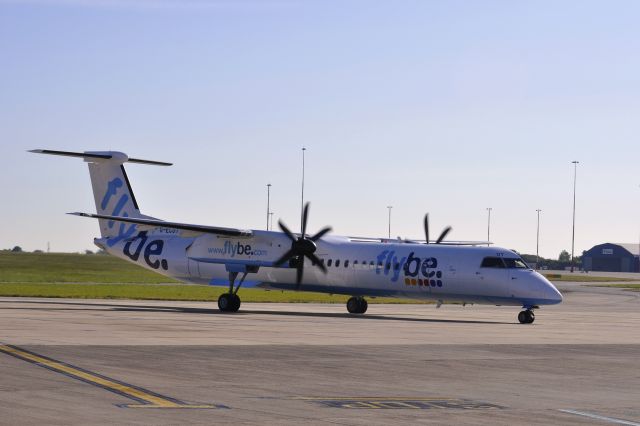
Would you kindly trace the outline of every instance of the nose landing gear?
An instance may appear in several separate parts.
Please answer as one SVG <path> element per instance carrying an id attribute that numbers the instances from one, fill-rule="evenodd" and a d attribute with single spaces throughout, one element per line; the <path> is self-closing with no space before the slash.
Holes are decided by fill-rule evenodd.
<path id="1" fill-rule="evenodd" d="M 521 311 L 518 315 L 518 319 L 521 324 L 530 324 L 534 322 L 535 318 L 535 316 L 532 310 L 529 309 Z"/>
<path id="2" fill-rule="evenodd" d="M 347 309 L 349 313 L 354 314 L 364 314 L 368 308 L 368 304 L 366 300 L 362 297 L 351 297 L 347 302 Z"/>

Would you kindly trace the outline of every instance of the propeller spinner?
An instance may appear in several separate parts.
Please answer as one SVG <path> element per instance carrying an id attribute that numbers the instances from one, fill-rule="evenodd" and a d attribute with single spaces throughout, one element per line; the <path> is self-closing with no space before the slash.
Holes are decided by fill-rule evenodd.
<path id="1" fill-rule="evenodd" d="M 304 265 L 304 259 L 305 257 L 312 261 L 323 273 L 327 273 L 327 269 L 320 259 L 314 254 L 317 249 L 316 242 L 333 229 L 327 226 L 311 237 L 306 237 L 306 232 L 309 207 L 309 203 L 306 203 L 303 210 L 302 232 L 301 236 L 296 238 L 286 225 L 280 219 L 278 223 L 280 228 L 292 242 L 291 247 L 283 256 L 274 263 L 275 266 L 279 266 L 291 260 L 295 260 L 296 274 L 296 291 L 300 288 L 303 277 Z"/>

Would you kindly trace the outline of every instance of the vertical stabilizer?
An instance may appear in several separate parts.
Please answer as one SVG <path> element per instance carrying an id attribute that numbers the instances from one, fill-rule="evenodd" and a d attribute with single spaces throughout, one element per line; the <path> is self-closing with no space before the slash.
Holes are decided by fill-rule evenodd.
<path id="1" fill-rule="evenodd" d="M 84 157 L 88 164 L 97 213 L 106 215 L 128 217 L 142 217 L 123 164 L 129 159 L 125 154 L 118 152 L 88 152 L 85 154 L 103 155 L 111 157 L 107 159 L 94 157 Z M 130 237 L 135 231 L 135 226 L 122 223 L 100 219 L 99 224 L 102 237 L 108 237 L 112 242 L 114 237 L 121 237 L 116 240 Z"/>
<path id="2" fill-rule="evenodd" d="M 33 150 L 29 152 L 83 158 L 88 164 L 97 213 L 103 215 L 137 218 L 147 218 L 148 216 L 142 215 L 140 211 L 124 167 L 125 162 L 156 165 L 172 165 L 168 163 L 130 158 L 122 152 L 108 151 L 79 153 L 75 152 L 44 150 Z M 104 219 L 98 219 L 102 238 L 107 238 L 107 244 L 110 246 L 126 238 L 132 237 L 136 229 L 136 225 Z"/>

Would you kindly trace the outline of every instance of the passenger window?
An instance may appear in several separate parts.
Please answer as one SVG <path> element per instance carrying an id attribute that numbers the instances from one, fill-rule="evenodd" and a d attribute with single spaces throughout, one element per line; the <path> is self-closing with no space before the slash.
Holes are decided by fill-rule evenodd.
<path id="1" fill-rule="evenodd" d="M 374 269 L 374 261 L 370 261 L 370 269 Z M 381 266 L 381 263 L 380 264 Z"/>
<path id="2" fill-rule="evenodd" d="M 349 264 L 349 260 L 345 260 L 344 265 L 345 268 L 347 268 Z"/>
<path id="3" fill-rule="evenodd" d="M 356 259 L 354 262 L 354 268 L 356 268 L 358 264 L 358 262 Z"/>
<path id="4" fill-rule="evenodd" d="M 332 259 L 328 259 L 327 264 L 327 266 L 331 267 L 332 265 Z"/>
<path id="5" fill-rule="evenodd" d="M 485 257 L 482 262 L 481 267 L 488 268 L 505 268 L 505 266 L 501 258 L 497 257 Z"/>
<path id="6" fill-rule="evenodd" d="M 396 271 L 400 269 L 400 263 L 395 263 L 394 268 Z"/>
<path id="7" fill-rule="evenodd" d="M 385 268 L 386 270 L 390 270 L 391 266 L 391 263 L 389 262 L 387 262 Z"/>
<path id="8" fill-rule="evenodd" d="M 339 267 L 340 263 L 340 261 L 338 258 L 335 262 L 335 267 Z"/>

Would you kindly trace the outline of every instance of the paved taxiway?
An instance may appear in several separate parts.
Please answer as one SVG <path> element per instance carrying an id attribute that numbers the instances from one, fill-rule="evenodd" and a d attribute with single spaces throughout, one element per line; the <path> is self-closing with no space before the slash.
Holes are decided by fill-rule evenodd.
<path id="1" fill-rule="evenodd" d="M 100 301 L 0 298 L 0 424 L 301 424 L 597 424 L 607 424 L 593 415 L 640 425 L 640 293 L 566 283 L 558 285 L 566 297 L 563 304 L 538 310 L 534 325 L 518 325 L 515 308 L 481 306 L 372 305 L 363 317 L 348 316 L 343 305 L 287 304 L 244 304 L 238 314 L 219 314 L 212 303 Z M 162 408 L 163 404 L 207 406 L 211 408 Z"/>

